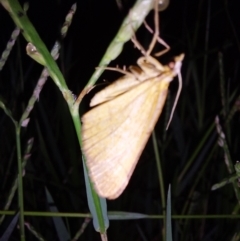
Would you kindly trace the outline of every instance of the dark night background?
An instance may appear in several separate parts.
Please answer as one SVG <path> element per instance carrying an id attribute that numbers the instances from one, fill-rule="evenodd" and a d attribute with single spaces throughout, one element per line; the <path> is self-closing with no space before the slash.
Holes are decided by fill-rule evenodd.
<path id="1" fill-rule="evenodd" d="M 239 0 L 198 0 L 170 0 L 170 5 L 165 11 L 160 13 L 160 35 L 171 47 L 171 51 L 158 59 L 163 63 L 168 63 L 176 54 L 185 53 L 182 70 L 183 82 L 183 90 L 170 129 L 165 133 L 164 126 L 175 96 L 178 84 L 176 80 L 171 83 L 169 99 L 156 127 L 156 133 L 163 171 L 165 192 L 170 182 L 172 185 L 172 213 L 180 215 L 239 214 L 239 204 L 231 184 L 214 192 L 210 191 L 212 185 L 229 175 L 224 160 L 224 152 L 217 144 L 217 134 L 214 130 L 206 137 L 216 115 L 220 116 L 233 164 L 239 159 L 240 132 L 238 106 L 236 101 L 239 95 L 240 67 L 240 7 Z M 80 151 L 68 109 L 59 91 L 50 78 L 40 94 L 40 98 L 30 116 L 31 120 L 28 128 L 22 130 L 22 145 L 23 151 L 28 139 L 34 137 L 32 155 L 28 162 L 24 179 L 24 193 L 25 211 L 50 211 L 45 196 L 45 186 L 50 191 L 59 212 L 84 213 L 89 212 L 86 197 Z M 75 95 L 79 94 L 87 82 L 118 30 L 124 18 L 133 4 L 134 0 L 122 0 L 121 10 L 115 0 L 86 0 L 77 2 L 77 10 L 66 38 L 62 42 L 61 54 L 58 63 L 63 73 L 69 88 Z M 163 210 L 159 189 L 159 181 L 151 137 L 127 188 L 120 198 L 114 201 L 108 202 L 108 211 L 122 211 L 161 215 Z M 26 40 L 20 36 L 6 64 L 0 74 L 0 96 L 17 121 L 27 104 L 41 71 L 42 67 L 25 54 Z M 239 219 L 203 219 L 177 220 L 173 221 L 173 240 L 216 240 L 221 241 L 232 240 L 235 233 L 239 234 Z M 60 36 L 59 32 L 66 15 L 74 1 L 52 0 L 29 0 L 28 17 L 49 49 Z M 5 203 L 17 171 L 14 128 L 12 123 L 0 108 L 0 181 L 0 204 L 2 209 Z M 108 231 L 109 240 L 162 240 L 162 219 L 137 220 L 111 221 Z M 26 221 L 30 223 L 48 240 L 60 240 L 51 218 L 37 217 L 26 217 Z M 0 4 L 0 54 L 3 51 L 15 26 L 5 9 Z M 113 67 L 134 64 L 141 55 L 129 40 L 118 58 L 109 64 Z M 73 237 L 84 221 L 83 217 L 63 219 Z M 79 240 L 101 240 L 90 222 Z M 152 36 L 142 26 L 137 33 L 137 39 L 147 48 Z M 104 87 L 105 83 L 98 86 L 85 97 L 80 109 L 81 115 L 89 109 L 89 101 L 95 92 Z M 118 73 L 105 71 L 97 83 L 112 82 L 118 77 Z M 180 182 L 178 178 L 195 152 L 195 159 Z M 224 82 L 220 82 L 219 52 L 223 57 Z M 0 236 L 8 226 L 11 220 L 8 216 L 0 228 Z M 17 210 L 17 194 L 9 210 Z M 151 11 L 146 20 L 153 28 L 153 16 Z M 26 240 L 37 240 L 30 232 L 26 231 Z M 236 109 L 230 122 L 226 121 L 234 105 Z M 19 233 L 16 229 L 10 240 L 18 240 Z M 224 100 L 227 105 L 227 113 L 223 114 L 222 110 Z M 157 45 L 153 52 L 161 51 L 161 45 Z M 225 100 L 221 94 L 221 84 L 225 92 Z M 186 203 L 190 203 L 185 210 Z"/>

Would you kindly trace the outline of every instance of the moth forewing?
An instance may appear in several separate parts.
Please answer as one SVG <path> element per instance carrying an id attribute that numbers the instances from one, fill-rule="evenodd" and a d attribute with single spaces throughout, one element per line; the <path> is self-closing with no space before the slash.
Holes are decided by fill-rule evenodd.
<path id="1" fill-rule="evenodd" d="M 130 72 L 126 72 L 126 74 L 118 79 L 118 80 L 101 91 L 96 94 L 92 99 L 90 103 L 91 108 L 92 107 L 96 105 L 100 104 L 106 101 L 108 101 L 125 92 L 137 85 L 142 81 L 147 80 L 145 79 L 157 76 L 166 70 L 167 67 L 169 71 L 169 67 L 164 66 L 159 63 L 156 59 L 150 56 L 147 57 L 142 57 L 138 59 L 137 63 L 139 67 L 135 66 L 130 66 L 129 68 Z M 120 71 L 116 68 L 109 68 L 107 69 L 113 70 Z"/>
<path id="2" fill-rule="evenodd" d="M 130 88 L 135 86 L 135 85 L 139 84 L 139 82 L 136 76 L 135 76 L 131 73 L 130 73 L 121 77 L 116 81 L 112 84 L 108 86 L 104 89 L 96 94 L 92 99 L 90 103 L 91 108 L 92 107 L 94 106 L 110 100 L 125 92 Z"/>
<path id="3" fill-rule="evenodd" d="M 134 87 L 117 96 L 116 97 L 97 106 L 85 114 L 82 118 L 83 125 L 82 132 L 82 146 L 84 155 L 85 155 L 90 176 L 97 192 L 100 196 L 112 199 L 116 198 L 120 195 L 127 185 L 139 158 L 160 115 L 165 102 L 170 81 L 178 74 L 177 63 L 171 67 L 165 65 L 163 73 L 160 69 L 157 76 L 154 68 L 147 69 L 149 74 L 151 69 L 154 76 L 138 82 Z M 146 75 L 146 71 L 142 71 L 142 75 Z M 105 91 L 105 98 L 108 99 Z"/>

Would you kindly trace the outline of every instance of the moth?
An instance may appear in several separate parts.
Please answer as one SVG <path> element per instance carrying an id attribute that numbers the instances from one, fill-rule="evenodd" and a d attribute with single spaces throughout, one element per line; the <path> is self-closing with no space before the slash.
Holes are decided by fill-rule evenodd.
<path id="1" fill-rule="evenodd" d="M 112 199 L 119 197 L 126 187 L 144 148 L 152 132 L 164 106 L 168 91 L 169 84 L 180 72 L 184 54 L 175 57 L 173 61 L 166 65 L 162 65 L 158 60 L 150 55 L 150 54 L 158 38 L 158 15 L 155 9 L 155 33 L 148 51 L 145 51 L 136 40 L 133 41 L 138 48 L 143 52 L 143 56 L 137 60 L 137 66 L 130 66 L 128 71 L 111 68 L 124 74 L 123 76 L 107 87 L 95 95 L 90 102 L 92 109 L 82 116 L 82 150 L 84 154 L 90 178 L 98 195 L 105 198 Z M 179 88 L 177 99 L 181 90 L 181 86 Z"/>

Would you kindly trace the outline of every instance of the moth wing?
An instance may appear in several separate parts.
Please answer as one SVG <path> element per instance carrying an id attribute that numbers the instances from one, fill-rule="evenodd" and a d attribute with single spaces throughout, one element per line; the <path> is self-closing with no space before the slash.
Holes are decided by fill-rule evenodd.
<path id="1" fill-rule="evenodd" d="M 119 95 L 127 91 L 133 87 L 139 84 L 139 81 L 137 77 L 132 74 L 128 74 L 121 77 L 116 81 L 99 92 L 93 97 L 90 103 L 91 108 L 92 107 L 94 106 L 113 99 Z M 137 71 L 142 71 L 138 68 L 139 70 Z"/>
<path id="2" fill-rule="evenodd" d="M 151 56 L 146 57 L 142 57 L 137 60 L 138 66 L 130 66 L 129 69 L 130 70 L 129 74 L 127 74 L 121 77 L 116 81 L 112 84 L 105 88 L 94 96 L 91 101 L 90 104 L 91 107 L 113 99 L 119 95 L 124 93 L 148 78 L 153 78 L 151 77 L 157 76 L 164 72 L 169 72 L 170 70 L 169 66 L 164 66 L 156 59 Z"/>
<path id="3" fill-rule="evenodd" d="M 94 108 L 85 114 L 82 118 L 83 125 L 82 134 L 82 144 L 83 152 L 86 158 L 88 170 L 92 181 L 98 194 L 103 197 L 114 199 L 118 197 L 123 191 L 128 183 L 139 158 L 160 115 L 166 99 L 169 83 L 173 76 L 167 78 L 167 82 L 163 75 L 155 78 L 148 79 L 138 85 L 134 88 L 119 96 Z"/>

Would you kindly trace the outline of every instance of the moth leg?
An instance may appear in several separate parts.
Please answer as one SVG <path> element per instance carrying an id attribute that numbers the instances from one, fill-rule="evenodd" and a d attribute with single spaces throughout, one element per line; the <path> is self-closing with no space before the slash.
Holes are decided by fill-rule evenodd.
<path id="1" fill-rule="evenodd" d="M 133 35 L 132 39 L 131 39 L 134 44 L 141 52 L 144 56 L 149 56 L 151 53 L 156 43 L 157 42 L 161 44 L 165 47 L 165 49 L 153 55 L 158 56 L 160 56 L 164 54 L 170 50 L 170 46 L 158 35 L 160 35 L 159 28 L 158 2 L 157 0 L 155 1 L 154 10 L 154 23 L 155 27 L 154 32 L 151 28 L 147 23 L 146 21 L 143 22 L 145 27 L 149 32 L 153 34 L 153 37 L 149 46 L 147 52 L 137 39 L 135 34 L 133 30 Z"/>
<path id="2" fill-rule="evenodd" d="M 151 53 L 157 41 L 157 39 L 159 36 L 159 17 L 158 6 L 158 2 L 159 1 L 155 0 L 154 9 L 154 23 L 155 27 L 154 34 L 148 49 L 146 54 L 148 57 Z"/>
<path id="3" fill-rule="evenodd" d="M 134 44 L 136 48 L 140 50 L 143 55 L 146 56 L 146 50 L 144 48 L 137 39 L 136 34 L 135 36 L 135 32 L 134 32 L 132 37 L 131 40 Z"/>
<path id="4" fill-rule="evenodd" d="M 155 54 L 153 55 L 158 56 L 160 56 L 164 54 L 170 50 L 170 46 L 159 36 L 157 36 L 157 42 L 163 45 L 166 49 L 162 50 L 163 51 L 158 52 Z M 144 21 L 144 25 L 147 30 L 151 33 L 153 34 L 154 32 L 151 28 L 147 23 L 148 22 Z"/>

